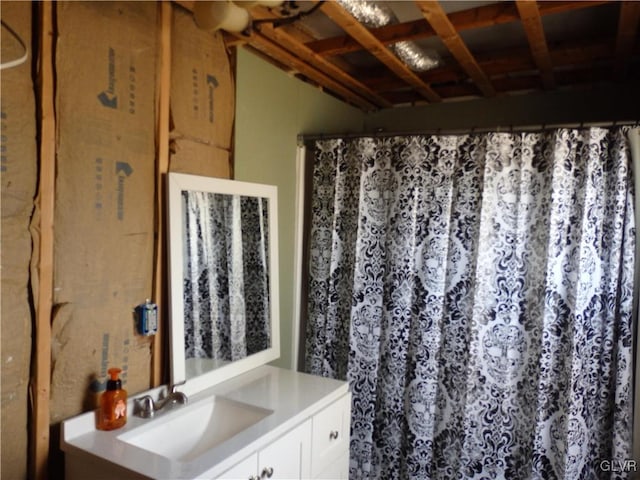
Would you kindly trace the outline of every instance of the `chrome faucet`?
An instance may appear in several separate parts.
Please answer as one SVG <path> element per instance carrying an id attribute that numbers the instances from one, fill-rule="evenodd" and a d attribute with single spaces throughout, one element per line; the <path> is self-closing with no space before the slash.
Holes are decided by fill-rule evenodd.
<path id="1" fill-rule="evenodd" d="M 134 414 L 143 418 L 152 418 L 156 413 L 164 408 L 168 405 L 170 407 L 176 404 L 188 404 L 188 397 L 182 392 L 177 392 L 177 387 L 183 385 L 186 381 L 170 386 L 170 391 L 167 395 L 155 402 L 150 395 L 146 395 L 136 400 L 135 403 L 136 408 Z"/>

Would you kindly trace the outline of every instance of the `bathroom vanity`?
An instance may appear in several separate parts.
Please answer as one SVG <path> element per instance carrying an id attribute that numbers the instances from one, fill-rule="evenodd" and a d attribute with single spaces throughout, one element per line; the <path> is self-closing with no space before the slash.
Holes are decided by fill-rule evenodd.
<path id="1" fill-rule="evenodd" d="M 89 412 L 64 422 L 62 429 L 62 448 L 65 453 L 66 478 L 70 480 L 99 479 L 254 479 L 348 479 L 348 463 L 350 397 L 346 383 L 268 366 L 261 366 L 189 397 L 189 403 L 158 414 L 152 419 L 143 419 L 130 414 L 127 424 L 121 429 L 107 432 L 95 430 L 95 412 Z M 135 399 L 131 399 L 129 409 L 133 411 Z"/>
<path id="2" fill-rule="evenodd" d="M 129 398 L 127 424 L 118 430 L 102 431 L 96 429 L 95 411 L 62 422 L 61 447 L 65 454 L 66 479 L 232 479 L 247 480 L 270 479 L 348 479 L 351 396 L 345 382 L 315 376 L 266 365 L 279 357 L 279 337 L 277 219 L 276 187 L 172 173 L 168 176 L 169 252 L 170 278 L 171 382 L 187 400 L 186 405 L 160 401 L 168 395 L 168 387 L 160 387 Z M 140 406 L 169 405 L 154 412 L 150 418 L 142 418 Z"/>

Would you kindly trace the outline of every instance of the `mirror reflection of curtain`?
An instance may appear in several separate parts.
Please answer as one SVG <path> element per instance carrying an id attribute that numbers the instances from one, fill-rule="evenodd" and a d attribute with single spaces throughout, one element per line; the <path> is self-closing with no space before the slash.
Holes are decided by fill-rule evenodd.
<path id="1" fill-rule="evenodd" d="M 182 192 L 184 219 L 184 266 L 185 358 L 209 358 L 224 362 L 234 361 L 265 349 L 270 345 L 268 259 L 268 206 L 266 200 L 256 197 L 217 194 L 205 192 Z"/>
<path id="2" fill-rule="evenodd" d="M 319 140 L 315 142 L 310 242 L 306 366 L 309 373 L 348 379 L 353 396 L 350 479 L 522 479 L 545 478 L 570 479 L 627 478 L 604 470 L 613 460 L 622 464 L 630 458 L 633 342 L 632 305 L 635 234 L 633 188 L 626 128 L 591 128 L 537 132 Z"/>

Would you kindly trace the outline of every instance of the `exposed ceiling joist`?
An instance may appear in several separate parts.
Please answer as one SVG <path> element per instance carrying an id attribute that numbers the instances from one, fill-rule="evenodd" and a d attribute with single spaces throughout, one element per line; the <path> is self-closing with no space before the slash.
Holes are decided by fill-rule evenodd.
<path id="1" fill-rule="evenodd" d="M 310 65 L 314 65 L 317 69 L 330 76 L 340 83 L 364 96 L 377 107 L 391 107 L 392 103 L 382 96 L 372 90 L 366 85 L 349 75 L 332 63 L 320 56 L 298 41 L 290 34 L 280 28 L 275 29 L 272 25 L 264 24 L 259 27 L 259 31 L 266 37 L 285 48 L 296 56 Z"/>
<path id="2" fill-rule="evenodd" d="M 609 56 L 614 44 L 614 39 L 594 39 L 586 43 L 582 42 L 578 43 L 574 42 L 560 45 L 549 52 L 554 67 L 565 67 L 574 66 L 580 68 L 586 68 L 594 62 L 599 62 Z M 536 69 L 528 50 L 523 48 L 508 48 L 508 49 L 481 54 L 475 56 L 482 70 L 490 77 L 500 77 L 509 74 L 519 74 Z M 461 83 L 466 78 L 466 74 L 454 66 L 446 66 L 421 74 L 421 77 L 427 82 L 433 85 L 447 83 Z M 372 78 L 368 83 L 371 88 L 380 92 L 386 92 L 399 89 L 403 85 L 394 77 L 386 75 Z M 636 49 L 636 54 L 640 54 L 640 44 Z M 493 78 L 493 84 L 500 78 Z"/>
<path id="3" fill-rule="evenodd" d="M 364 26 L 345 10 L 336 2 L 331 1 L 326 1 L 321 7 L 321 11 L 325 14 L 385 65 L 400 78 L 413 87 L 426 99 L 431 102 L 439 102 L 440 98 L 433 90 L 430 86 L 425 83 L 401 61 Z"/>
<path id="4" fill-rule="evenodd" d="M 556 83 L 561 87 L 571 86 L 576 89 L 588 88 L 595 82 L 600 82 L 605 80 L 609 77 L 611 73 L 609 69 L 603 67 L 598 69 L 574 70 L 560 73 L 556 75 Z M 515 77 L 516 78 L 504 77 L 493 81 L 496 89 L 499 94 L 508 94 L 514 92 L 529 92 L 538 91 L 540 80 L 538 75 Z M 454 84 L 446 86 L 438 87 L 438 93 L 444 99 L 459 99 L 467 97 L 473 98 L 475 93 L 473 85 L 469 84 Z M 398 104 L 415 104 L 419 99 L 413 92 L 407 91 L 399 91 L 396 93 L 388 95 L 389 99 Z"/>
<path id="5" fill-rule="evenodd" d="M 250 46 L 263 54 L 294 71 L 299 72 L 321 86 L 326 86 L 333 92 L 337 93 L 344 99 L 365 110 L 375 110 L 378 106 L 390 106 L 387 100 L 371 91 L 365 86 L 365 91 L 356 86 L 362 92 L 370 93 L 377 99 L 375 103 L 350 90 L 330 76 L 332 73 L 335 77 L 336 72 L 332 71 L 329 75 L 311 66 L 311 64 L 299 58 L 283 47 L 280 43 L 286 43 L 290 47 L 294 44 L 298 44 L 302 47 L 298 53 L 306 48 L 292 37 L 284 32 L 275 33 L 273 28 L 265 25 L 264 30 L 278 38 L 272 39 L 258 32 L 253 32 L 249 35 L 232 35 L 237 42 Z M 177 1 L 183 8 L 193 11 L 194 1 Z M 348 78 L 351 83 L 360 83 L 343 73 L 341 80 Z M 322 64 L 326 67 L 328 63 L 323 59 Z M 303 52 L 313 58 L 313 53 Z"/>
<path id="6" fill-rule="evenodd" d="M 247 44 L 292 69 L 301 73 L 321 86 L 325 86 L 330 90 L 340 95 L 341 97 L 365 110 L 375 110 L 376 106 L 368 100 L 346 88 L 340 83 L 324 73 L 316 69 L 298 58 L 276 43 L 259 33 L 253 32 L 250 36 Z"/>
<path id="7" fill-rule="evenodd" d="M 316 53 L 307 46 L 315 40 L 312 33 L 308 31 L 308 27 L 300 22 L 295 22 L 289 25 L 282 25 L 277 27 L 277 31 L 283 31 L 298 42 L 302 44 L 314 53 Z M 252 18 L 262 20 L 269 18 L 288 18 L 276 9 L 258 6 L 254 6 L 250 10 Z M 337 56 L 328 60 L 343 71 L 351 73 L 354 69 L 349 64 Z"/>
<path id="8" fill-rule="evenodd" d="M 552 72 L 553 68 L 544 32 L 541 17 L 536 0 L 517 0 L 516 5 L 530 46 L 532 55 L 541 75 L 545 89 L 554 89 L 555 83 Z"/>
<path id="9" fill-rule="evenodd" d="M 318 9 L 316 0 L 300 0 L 280 8 L 252 7 L 249 11 L 254 22 L 246 31 L 236 34 L 223 34 L 227 45 L 246 46 L 276 66 L 365 111 L 445 100 L 464 100 L 481 96 L 519 94 L 546 89 L 586 88 L 640 84 L 640 1 L 620 0 L 564 1 L 530 0 L 502 1 L 464 10 L 455 10 L 469 4 L 450 0 L 443 1 L 423 0 L 408 4 L 391 2 L 385 6 L 393 11 L 391 24 L 380 28 L 369 28 L 334 0 L 327 0 Z M 413 70 L 396 55 L 397 41 L 411 41 L 417 49 L 434 49 L 441 55 L 442 63 L 432 70 L 420 72 Z M 193 11 L 194 0 L 181 0 L 173 2 Z M 437 39 L 452 53 L 450 57 Z"/>
<path id="10" fill-rule="evenodd" d="M 482 70 L 442 8 L 438 2 L 434 0 L 421 0 L 415 1 L 426 19 L 448 49 L 464 70 L 473 80 L 482 93 L 486 96 L 495 96 L 496 92 L 489 79 Z"/>
<path id="11" fill-rule="evenodd" d="M 520 20 L 518 11 L 513 1 L 501 1 L 494 4 L 451 13 L 449 19 L 454 27 L 459 32 L 473 29 L 490 27 Z M 381 43 L 388 44 L 400 41 L 412 41 L 436 36 L 435 31 L 422 19 L 401 23 L 390 25 L 371 30 L 371 32 Z M 348 36 L 340 36 L 308 42 L 307 46 L 317 53 L 324 56 L 336 56 L 364 49 L 358 42 Z M 591 1 L 550 1 L 540 2 L 539 11 L 541 16 L 574 11 L 586 8 L 591 8 L 611 2 L 613 0 L 595 0 Z"/>

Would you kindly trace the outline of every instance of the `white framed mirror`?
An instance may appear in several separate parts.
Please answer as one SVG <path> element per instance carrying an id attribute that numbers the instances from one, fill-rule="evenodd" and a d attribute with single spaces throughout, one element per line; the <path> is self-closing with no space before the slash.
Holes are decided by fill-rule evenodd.
<path id="1" fill-rule="evenodd" d="M 276 359 L 280 356 L 279 335 L 278 247 L 277 230 L 277 187 L 180 173 L 169 173 L 167 177 L 168 189 L 168 228 L 171 370 L 171 383 L 187 382 L 183 390 L 187 393 L 193 393 Z"/>

